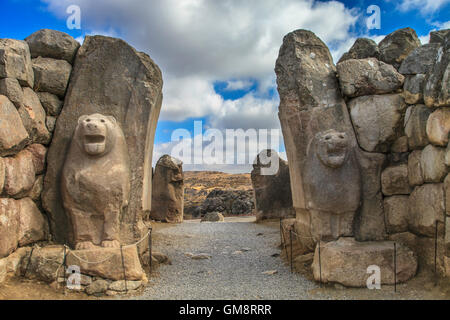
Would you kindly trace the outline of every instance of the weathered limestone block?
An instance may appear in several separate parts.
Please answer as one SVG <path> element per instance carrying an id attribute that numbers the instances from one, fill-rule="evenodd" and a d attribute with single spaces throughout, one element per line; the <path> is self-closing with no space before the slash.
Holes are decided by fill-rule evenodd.
<path id="1" fill-rule="evenodd" d="M 372 152 L 388 152 L 392 143 L 398 138 L 403 135 L 403 125 L 402 121 L 404 112 L 406 108 L 405 102 L 400 94 L 391 94 L 387 95 L 382 95 L 364 96 L 353 99 L 349 102 L 350 113 L 358 139 L 359 144 L 365 151 Z"/>
<path id="2" fill-rule="evenodd" d="M 34 164 L 33 159 L 33 155 L 29 150 L 25 149 L 13 157 L 4 158 L 5 170 L 5 176 L 4 191 L 8 196 L 16 198 L 20 198 L 26 195 L 31 189 L 35 181 L 35 177 L 36 173 Z"/>
<path id="3" fill-rule="evenodd" d="M 408 162 L 408 176 L 409 184 L 412 186 L 419 186 L 423 184 L 424 184 L 424 180 L 422 168 L 421 164 L 422 150 L 415 150 L 409 155 Z"/>
<path id="4" fill-rule="evenodd" d="M 427 127 L 426 129 L 429 141 L 433 144 L 444 147 L 448 145 L 449 140 L 448 136 L 450 131 L 450 108 L 440 108 L 432 113 L 428 119 L 427 123 Z"/>
<path id="5" fill-rule="evenodd" d="M 445 149 L 437 147 L 429 145 L 422 151 L 421 158 L 421 166 L 425 183 L 437 183 L 442 182 L 445 177 L 447 173 L 447 169 L 445 163 Z"/>
<path id="6" fill-rule="evenodd" d="M 47 238 L 48 230 L 47 224 L 42 214 L 37 207 L 33 200 L 29 198 L 25 198 L 18 201 L 18 206 L 20 207 L 19 220 L 19 227 L 18 240 L 19 246 L 23 246 L 31 244 L 36 242 L 45 240 Z"/>
<path id="7" fill-rule="evenodd" d="M 46 118 L 46 114 L 36 93 L 32 89 L 28 88 L 24 88 L 24 102 L 23 107 L 19 108 L 18 111 L 21 117 L 23 125 L 24 125 L 29 135 L 34 143 L 47 144 L 50 142 L 51 137 L 46 126 L 45 122 Z"/>
<path id="8" fill-rule="evenodd" d="M 32 60 L 35 79 L 35 83 L 34 88 L 37 92 L 46 92 L 54 94 L 59 97 L 64 97 L 69 82 L 70 76 L 72 70 L 72 66 L 68 62 L 64 60 L 59 60 L 48 58 L 44 58 L 40 57 Z"/>
<path id="9" fill-rule="evenodd" d="M 355 59 L 376 58 L 378 59 L 380 54 L 379 49 L 377 44 L 374 40 L 366 38 L 358 38 L 353 45 L 349 51 L 342 56 L 338 62 L 338 64 L 344 61 L 351 59 Z"/>
<path id="10" fill-rule="evenodd" d="M 408 137 L 408 142 L 410 149 L 414 150 L 417 149 L 421 149 L 429 144 L 428 137 L 426 131 L 427 121 L 431 113 L 430 109 L 423 105 L 415 105 L 409 107 L 406 112 L 404 122 L 404 129 L 405 133 Z"/>
<path id="11" fill-rule="evenodd" d="M 37 94 L 43 107 L 48 115 L 53 116 L 57 116 L 59 115 L 61 111 L 63 106 L 63 102 L 55 95 L 47 92 L 38 92 Z"/>
<path id="12" fill-rule="evenodd" d="M 71 251 L 67 257 L 67 265 L 79 265 L 82 273 L 87 275 L 100 277 L 105 279 L 116 280 L 124 280 L 124 271 L 122 267 L 122 260 L 120 248 L 95 248 L 97 249 Z M 123 256 L 125 268 L 126 280 L 135 281 L 143 280 L 145 274 L 141 266 L 136 246 L 123 247 Z M 85 261 L 94 262 L 102 262 L 100 263 L 88 263 Z"/>
<path id="13" fill-rule="evenodd" d="M 393 196 L 384 198 L 384 208 L 386 220 L 386 227 L 389 234 L 405 232 L 408 231 L 408 206 L 409 196 Z"/>
<path id="14" fill-rule="evenodd" d="M 394 142 L 391 147 L 391 150 L 389 150 L 393 153 L 405 153 L 409 151 L 408 140 L 407 136 L 403 136 L 394 141 Z"/>
<path id="15" fill-rule="evenodd" d="M 439 47 L 437 60 L 431 72 L 427 75 L 426 82 L 424 89 L 424 98 L 425 104 L 429 107 L 441 107 L 450 106 L 450 40 L 447 45 Z"/>
<path id="16" fill-rule="evenodd" d="M 352 238 L 342 238 L 337 241 L 326 243 L 321 243 L 320 253 L 321 267 L 319 269 L 319 260 L 318 247 L 316 250 L 312 267 L 315 279 L 318 280 L 322 279 L 322 283 L 339 283 L 345 286 L 352 287 L 366 287 L 368 279 L 370 275 L 367 271 L 369 266 L 375 265 L 381 268 L 381 284 L 394 284 L 394 242 L 390 241 L 376 242 L 357 242 Z M 403 283 L 415 276 L 418 267 L 417 258 L 414 252 L 401 245 L 397 245 L 397 265 L 396 272 L 397 283 Z"/>
<path id="17" fill-rule="evenodd" d="M 25 264 L 24 269 L 28 263 L 28 268 L 25 277 L 32 279 L 37 279 L 46 282 L 51 283 L 57 280 L 59 276 L 63 276 L 64 269 L 60 267 L 64 261 L 64 246 L 59 246 L 54 245 L 41 248 L 37 250 L 33 250 L 30 261 Z M 71 263 L 66 265 L 72 265 Z"/>
<path id="18" fill-rule="evenodd" d="M 163 155 L 158 161 L 156 165 L 153 180 L 152 208 L 150 217 L 155 220 L 171 223 L 180 223 L 183 221 L 184 199 L 184 179 L 181 161 L 168 155 Z"/>
<path id="19" fill-rule="evenodd" d="M 77 250 L 92 249 L 96 245 L 107 247 L 120 247 L 120 229 L 119 218 L 124 209 L 128 206 L 130 190 L 130 175 L 128 150 L 122 130 L 114 117 L 97 114 L 80 116 L 63 169 L 61 185 L 61 192 L 64 208 L 72 223 L 74 237 L 73 241 Z"/>
<path id="20" fill-rule="evenodd" d="M 418 187 L 417 186 L 410 196 L 409 204 L 410 230 L 419 235 L 431 237 L 435 236 L 435 229 L 436 221 L 444 222 L 445 211 L 444 200 L 444 189 L 443 184 L 427 184 Z"/>
<path id="21" fill-rule="evenodd" d="M 409 184 L 408 175 L 408 167 L 405 163 L 400 165 L 394 166 L 386 168 L 382 173 L 381 177 L 382 185 L 382 190 L 383 194 L 387 196 L 396 195 L 406 195 L 410 194 L 412 190 Z"/>
<path id="22" fill-rule="evenodd" d="M 450 144 L 448 145 L 447 146 L 445 156 L 445 165 L 448 167 L 450 167 Z"/>
<path id="23" fill-rule="evenodd" d="M 5 79 L 0 79 L 0 94 L 8 97 L 13 104 L 18 108 L 22 107 L 23 105 L 23 91 L 17 79 L 11 78 L 3 78 Z"/>
<path id="24" fill-rule="evenodd" d="M 41 195 L 43 188 L 44 177 L 45 176 L 41 175 L 37 177 L 33 185 L 33 186 L 26 196 L 28 197 L 37 203 L 39 203 L 41 199 Z"/>
<path id="25" fill-rule="evenodd" d="M 403 95 L 406 103 L 411 105 L 416 104 L 423 103 L 423 91 L 425 83 L 426 75 L 424 74 L 416 74 L 418 75 L 406 76 L 405 79 Z"/>
<path id="26" fill-rule="evenodd" d="M 74 60 L 76 53 L 80 46 L 80 44 L 68 34 L 59 31 L 46 29 L 42 29 L 37 31 L 25 39 L 29 46 L 32 58 L 42 57 L 66 60 L 68 62 L 72 64 Z"/>
<path id="27" fill-rule="evenodd" d="M 47 116 L 46 119 L 46 124 L 47 128 L 51 135 L 54 131 L 55 130 L 56 122 L 56 117 L 51 116 Z"/>
<path id="28" fill-rule="evenodd" d="M 447 215 L 450 215 L 450 206 L 446 205 L 449 203 L 450 203 L 450 175 L 447 175 L 446 179 L 444 181 L 444 189 L 445 195 L 446 211 Z M 447 219 L 447 221 L 450 221 L 450 219 Z M 450 237 L 450 234 L 449 235 Z"/>
<path id="29" fill-rule="evenodd" d="M 436 264 L 436 269 L 438 276 L 444 276 L 445 274 L 444 258 L 445 252 L 445 241 L 444 237 L 445 227 L 443 224 L 439 224 L 438 227 L 437 240 L 438 238 L 437 245 L 436 260 L 435 257 L 436 246 L 435 235 L 432 237 L 417 237 L 417 242 L 416 251 L 421 269 L 427 269 L 434 273 L 435 268 L 435 260 Z"/>
<path id="30" fill-rule="evenodd" d="M 257 157 L 253 165 L 253 169 L 251 173 L 252 184 L 254 192 L 256 212 L 257 221 L 275 218 L 286 218 L 291 217 L 295 214 L 292 205 L 292 196 L 290 184 L 290 180 L 288 163 L 279 157 L 275 150 L 263 150 Z M 278 170 L 275 174 L 264 175 L 263 168 L 267 170 L 271 167 L 277 166 Z M 278 165 L 273 165 L 274 161 Z"/>
<path id="31" fill-rule="evenodd" d="M 343 94 L 350 97 L 356 97 L 366 95 L 381 94 L 394 92 L 403 86 L 404 80 L 404 76 L 397 72 L 395 68 L 390 65 L 373 58 L 366 59 L 350 59 L 336 65 L 341 89 Z"/>
<path id="32" fill-rule="evenodd" d="M 11 155 L 16 153 L 29 143 L 29 136 L 25 128 L 22 123 L 20 116 L 14 105 L 11 102 L 6 96 L 0 95 L 0 119 L 2 119 L 0 127 L 0 156 L 4 156 Z"/>
<path id="33" fill-rule="evenodd" d="M 6 257 L 10 254 L 16 249 L 18 245 L 18 241 L 20 220 L 20 208 L 15 200 L 11 199 L 2 198 L 0 201 L 0 258 Z"/>
<path id="34" fill-rule="evenodd" d="M 24 248 L 20 248 L 6 258 L 0 259 L 0 284 L 9 278 L 13 278 L 21 275 L 22 266 L 25 262 L 26 258 L 30 255 L 31 248 L 26 247 Z"/>
<path id="35" fill-rule="evenodd" d="M 40 144 L 32 144 L 25 149 L 30 152 L 31 152 L 32 156 L 32 160 L 34 165 L 36 175 L 39 175 L 43 173 L 45 169 L 46 163 L 47 148 Z"/>
<path id="36" fill-rule="evenodd" d="M 224 222 L 225 220 L 224 216 L 221 213 L 217 212 L 209 212 L 205 214 L 201 220 L 201 222 Z"/>
<path id="37" fill-rule="evenodd" d="M 409 28 L 403 28 L 395 31 L 385 37 L 378 45 L 380 52 L 380 60 L 392 65 L 398 69 L 406 57 L 415 49 L 421 46 L 420 41 L 416 33 L 413 29 Z"/>
<path id="38" fill-rule="evenodd" d="M 438 54 L 439 44 L 434 43 L 430 43 L 421 46 L 413 50 L 406 58 L 402 63 L 399 72 L 403 74 L 413 75 L 418 74 L 427 74 L 433 67 L 436 61 Z"/>
<path id="39" fill-rule="evenodd" d="M 5 170 L 5 162 L 2 157 L 1 159 L 0 157 L 0 194 L 4 193 L 3 192 L 5 180 L 6 171 Z"/>
<path id="40" fill-rule="evenodd" d="M 0 39 L 0 78 L 12 78 L 17 79 L 22 86 L 33 87 L 34 81 L 34 76 L 29 48 L 26 42 L 24 41 L 9 39 Z"/>
<path id="41" fill-rule="evenodd" d="M 122 40 L 101 36 L 88 37 L 78 51 L 63 109 L 58 119 L 47 159 L 48 165 L 44 184 L 43 205 L 49 215 L 55 240 L 62 243 L 69 242 L 71 226 L 61 204 L 60 184 L 62 169 L 72 136 L 80 116 L 88 114 L 98 113 L 114 117 L 123 130 L 130 157 L 131 188 L 129 204 L 123 215 L 121 227 L 121 241 L 132 242 L 141 238 L 147 230 L 142 223 L 143 212 L 149 212 L 151 207 L 151 194 L 153 141 L 162 101 L 162 76 L 158 67 L 145 53 L 139 53 Z"/>
<path id="42" fill-rule="evenodd" d="M 410 232 L 403 232 L 401 233 L 392 234 L 389 236 L 389 240 L 401 244 L 401 245 L 406 247 L 415 252 L 417 252 L 417 241 L 419 237 L 414 234 Z"/>
<path id="43" fill-rule="evenodd" d="M 444 29 L 442 30 L 434 31 L 430 32 L 430 43 L 437 43 L 442 45 L 449 44 L 450 36 L 450 29 Z"/>

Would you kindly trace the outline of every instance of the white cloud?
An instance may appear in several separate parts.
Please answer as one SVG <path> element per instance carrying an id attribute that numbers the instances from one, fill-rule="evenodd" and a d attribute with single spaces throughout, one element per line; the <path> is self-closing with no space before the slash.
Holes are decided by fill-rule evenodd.
<path id="1" fill-rule="evenodd" d="M 416 9 L 418 9 L 424 14 L 432 13 L 436 11 L 442 7 L 450 3 L 450 0 L 402 0 L 397 6 L 399 10 L 404 12 Z"/>
<path id="2" fill-rule="evenodd" d="M 228 91 L 247 90 L 253 86 L 254 82 L 249 80 L 229 80 L 231 81 L 227 81 L 227 85 L 225 89 L 223 90 Z"/>

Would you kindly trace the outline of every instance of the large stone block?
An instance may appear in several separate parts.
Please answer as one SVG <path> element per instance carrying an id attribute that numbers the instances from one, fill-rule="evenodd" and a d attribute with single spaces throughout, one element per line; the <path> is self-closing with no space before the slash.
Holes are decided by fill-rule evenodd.
<path id="1" fill-rule="evenodd" d="M 6 257 L 14 251 L 18 247 L 20 218 L 20 208 L 15 200 L 11 199 L 2 198 L 0 201 L 0 258 Z"/>
<path id="2" fill-rule="evenodd" d="M 427 123 L 427 127 L 426 129 L 429 140 L 432 144 L 444 147 L 448 145 L 450 128 L 450 108 L 440 108 L 433 112 L 428 119 Z"/>
<path id="3" fill-rule="evenodd" d="M 28 88 L 24 88 L 24 102 L 23 107 L 19 108 L 18 111 L 21 117 L 23 125 L 24 125 L 30 137 L 34 143 L 49 144 L 51 137 L 45 123 L 46 118 L 46 114 L 36 93 L 32 89 Z"/>
<path id="4" fill-rule="evenodd" d="M 379 49 L 377 44 L 374 40 L 366 38 L 358 38 L 353 45 L 350 50 L 343 55 L 338 62 L 339 63 L 350 59 L 354 59 L 377 58 L 378 60 L 380 54 Z"/>
<path id="5" fill-rule="evenodd" d="M 383 172 L 381 176 L 382 186 L 382 190 L 383 194 L 388 196 L 393 195 L 406 195 L 411 193 L 411 188 L 409 184 L 408 177 L 408 166 L 405 164 L 395 166 L 386 168 Z"/>
<path id="6" fill-rule="evenodd" d="M 11 78 L 3 78 L 5 79 L 0 79 L 0 95 L 2 95 L 7 96 L 10 100 L 17 107 L 15 108 L 19 108 L 23 106 L 23 91 L 17 79 Z"/>
<path id="7" fill-rule="evenodd" d="M 184 199 L 184 179 L 181 161 L 168 155 L 165 155 L 160 158 L 156 164 L 155 171 L 153 177 L 152 202 L 152 208 L 150 216 L 154 220 L 172 223 L 180 223 L 183 221 Z"/>
<path id="8" fill-rule="evenodd" d="M 436 221 L 443 223 L 445 214 L 444 195 L 444 184 L 427 184 L 418 187 L 417 186 L 410 196 L 409 205 L 410 230 L 419 235 L 430 237 L 434 237 L 435 231 Z"/>
<path id="9" fill-rule="evenodd" d="M 38 96 L 42 105 L 46 111 L 47 115 L 53 116 L 57 116 L 59 115 L 61 111 L 63 106 L 63 102 L 55 95 L 47 92 L 37 92 Z"/>
<path id="10" fill-rule="evenodd" d="M 162 101 L 162 78 L 161 71 L 148 55 L 138 52 L 122 40 L 101 36 L 88 37 L 78 51 L 63 109 L 57 121 L 53 139 L 47 157 L 47 171 L 44 184 L 43 205 L 49 215 L 55 240 L 64 243 L 73 243 L 72 226 L 62 206 L 60 183 L 63 166 L 73 134 L 81 116 L 97 113 L 114 117 L 123 130 L 130 157 L 131 189 L 129 204 L 123 213 L 121 238 L 124 243 L 139 239 L 146 231 L 141 220 L 145 212 L 149 212 L 151 208 L 151 194 L 153 141 Z"/>
<path id="11" fill-rule="evenodd" d="M 426 83 L 424 89 L 424 98 L 425 104 L 429 107 L 450 107 L 450 47 L 441 46 L 438 51 L 438 57 L 437 61 L 432 70 L 428 74 L 426 79 Z M 446 46 L 450 46 L 449 44 Z"/>
<path id="12" fill-rule="evenodd" d="M 391 93 L 402 87 L 404 82 L 404 76 L 398 73 L 394 67 L 390 65 L 373 58 L 366 59 L 352 59 L 342 62 L 337 65 L 337 70 L 341 89 L 343 94 L 350 97 L 354 97 L 377 94 Z"/>
<path id="13" fill-rule="evenodd" d="M 34 184 L 36 171 L 33 161 L 33 154 L 27 150 L 23 150 L 13 157 L 4 158 L 5 168 L 5 176 L 4 191 L 8 196 L 16 198 L 20 198 L 26 195 L 30 191 Z"/>
<path id="14" fill-rule="evenodd" d="M 403 74 L 413 75 L 416 74 L 427 74 L 433 67 L 436 61 L 438 54 L 439 44 L 434 43 L 430 43 L 421 46 L 413 50 L 406 58 L 402 63 L 399 72 Z"/>
<path id="15" fill-rule="evenodd" d="M 64 97 L 69 82 L 70 76 L 72 70 L 72 66 L 68 62 L 64 60 L 59 60 L 48 58 L 44 58 L 40 57 L 32 60 L 34 73 L 35 77 L 35 82 L 34 89 L 39 92 L 48 92 L 54 94 L 60 98 Z"/>
<path id="16" fill-rule="evenodd" d="M 20 208 L 19 219 L 19 227 L 18 240 L 19 246 L 25 246 L 34 243 L 38 241 L 42 241 L 47 239 L 48 231 L 48 227 L 46 221 L 41 213 L 31 198 L 25 198 L 18 201 L 18 204 Z"/>
<path id="17" fill-rule="evenodd" d="M 26 42 L 24 41 L 9 39 L 0 39 L 0 78 L 13 78 L 18 80 L 22 86 L 33 87 L 34 81 L 34 76 L 29 48 Z"/>
<path id="18" fill-rule="evenodd" d="M 399 244 L 397 246 L 396 269 L 394 266 L 394 242 L 390 241 L 376 242 L 357 242 L 352 238 L 342 238 L 337 241 L 326 243 L 321 243 L 320 254 L 321 268 L 319 268 L 319 248 L 317 247 L 315 252 L 314 261 L 312 266 L 314 277 L 317 281 L 321 279 L 323 283 L 339 283 L 345 286 L 352 287 L 366 287 L 369 276 L 368 268 L 371 266 L 379 266 L 381 273 L 381 284 L 394 284 L 394 270 L 396 270 L 396 277 L 397 283 L 402 283 L 407 281 L 416 275 L 418 265 L 416 256 L 413 251 Z"/>
<path id="19" fill-rule="evenodd" d="M 11 102 L 6 96 L 0 95 L 0 117 L 1 121 L 0 130 L 0 156 L 4 156 L 11 155 L 16 153 L 29 143 L 29 136 L 22 122 L 19 114 L 15 107 Z"/>
<path id="20" fill-rule="evenodd" d="M 408 162 L 408 176 L 409 184 L 412 186 L 418 186 L 424 184 L 424 180 L 422 168 L 421 164 L 422 150 L 415 150 L 409 155 Z"/>
<path id="21" fill-rule="evenodd" d="M 421 158 L 421 166 L 424 179 L 424 182 L 429 183 L 437 183 L 442 182 L 445 177 L 447 173 L 447 169 L 445 163 L 445 149 L 429 145 L 422 151 Z"/>
<path id="22" fill-rule="evenodd" d="M 380 51 L 380 60 L 392 65 L 398 69 L 407 56 L 408 57 L 413 50 L 417 48 L 421 45 L 420 41 L 416 33 L 413 29 L 409 28 L 403 28 L 395 31 L 388 35 L 380 42 L 378 46 Z"/>
<path id="23" fill-rule="evenodd" d="M 365 151 L 372 152 L 387 152 L 390 148 L 391 144 L 398 138 L 403 135 L 402 130 L 403 122 L 402 124 L 403 116 L 406 106 L 404 100 L 400 94 L 391 94 L 387 95 L 382 95 L 364 96 L 353 99 L 349 103 L 350 112 L 357 136 L 359 144 Z"/>
<path id="24" fill-rule="evenodd" d="M 68 34 L 59 31 L 46 29 L 42 29 L 37 31 L 25 39 L 29 46 L 32 58 L 42 57 L 66 60 L 68 62 L 72 64 L 80 44 Z"/>
<path id="25" fill-rule="evenodd" d="M 444 181 L 444 190 L 445 192 L 444 197 L 445 195 L 446 213 L 448 215 L 450 215 L 450 175 L 447 175 L 447 176 Z M 450 219 L 447 219 L 447 221 L 450 221 Z M 450 237 L 450 234 L 449 235 Z"/>
<path id="26" fill-rule="evenodd" d="M 429 143 L 428 138 L 426 131 L 427 122 L 431 112 L 426 106 L 422 105 L 415 105 L 409 107 L 406 112 L 404 122 L 404 130 L 408 138 L 408 142 L 410 149 L 421 149 Z"/>
<path id="27" fill-rule="evenodd" d="M 386 220 L 386 227 L 389 234 L 405 232 L 408 231 L 408 206 L 409 196 L 393 196 L 384 198 L 384 208 Z"/>
<path id="28" fill-rule="evenodd" d="M 416 74 L 418 75 L 406 76 L 403 89 L 403 96 L 406 103 L 412 105 L 416 104 L 423 103 L 423 89 L 424 89 L 426 74 Z"/>

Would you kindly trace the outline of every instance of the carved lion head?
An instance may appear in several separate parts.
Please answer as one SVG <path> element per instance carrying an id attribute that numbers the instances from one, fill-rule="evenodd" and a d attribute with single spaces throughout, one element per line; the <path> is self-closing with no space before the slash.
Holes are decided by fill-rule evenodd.
<path id="1" fill-rule="evenodd" d="M 93 114 L 91 115 L 85 115 L 80 117 L 78 121 L 78 125 L 77 129 L 79 142 L 81 149 L 85 151 L 88 155 L 97 156 L 103 155 L 111 150 L 115 142 L 117 122 L 115 118 L 111 116 L 106 116 L 99 114 Z"/>
<path id="2" fill-rule="evenodd" d="M 338 168 L 342 166 L 346 160 L 349 152 L 349 143 L 347 135 L 345 132 L 338 132 L 333 129 L 321 132 L 316 135 L 316 153 L 321 162 L 326 166 L 333 168 Z"/>

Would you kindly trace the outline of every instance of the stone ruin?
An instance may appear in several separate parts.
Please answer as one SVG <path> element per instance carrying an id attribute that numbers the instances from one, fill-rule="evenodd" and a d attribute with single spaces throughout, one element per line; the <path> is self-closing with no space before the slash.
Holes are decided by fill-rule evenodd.
<path id="1" fill-rule="evenodd" d="M 348 53 L 344 54 L 336 67 L 326 45 L 310 31 L 297 30 L 285 36 L 275 68 L 280 99 L 279 116 L 281 122 L 289 164 L 292 198 L 297 218 L 283 221 L 284 228 L 294 230 L 296 259 L 314 253 L 312 268 L 315 280 L 357 287 L 366 287 L 367 268 L 372 265 L 380 266 L 382 284 L 407 281 L 415 275 L 418 268 L 434 267 L 434 244 L 437 236 L 437 270 L 440 275 L 450 276 L 450 235 L 445 203 L 449 200 L 448 134 L 450 129 L 450 97 L 449 92 L 450 30 L 431 32 L 430 44 L 422 45 L 413 29 L 405 28 L 392 33 L 378 44 L 368 39 L 358 39 Z M 394 276 L 394 243 L 396 247 L 396 276 Z"/>
<path id="2" fill-rule="evenodd" d="M 105 293 L 114 294 L 139 287 L 147 278 L 142 266 L 142 260 L 148 247 L 145 240 L 136 245 L 149 231 L 142 217 L 150 213 L 151 201 L 153 141 L 162 101 L 162 72 L 147 54 L 138 52 L 122 40 L 101 36 L 87 36 L 82 46 L 70 36 L 62 32 L 44 29 L 36 32 L 23 41 L 0 38 L 0 282 L 11 276 L 23 276 L 53 283 L 63 281 L 63 263 L 80 267 L 82 289 L 91 294 Z"/>

